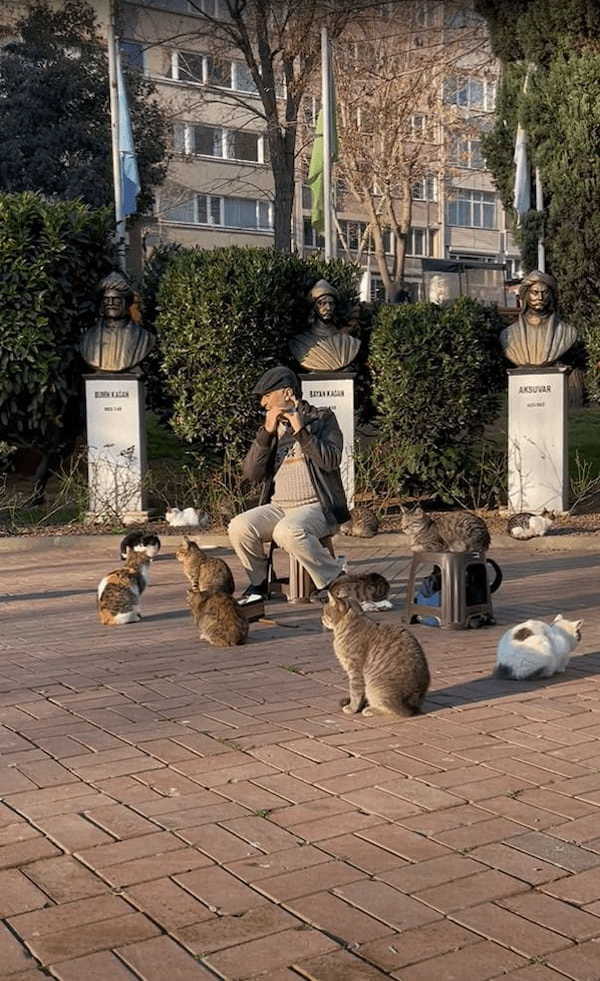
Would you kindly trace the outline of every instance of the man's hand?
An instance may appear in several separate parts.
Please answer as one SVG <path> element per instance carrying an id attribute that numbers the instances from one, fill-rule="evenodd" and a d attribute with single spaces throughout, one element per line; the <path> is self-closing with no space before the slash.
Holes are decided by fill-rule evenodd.
<path id="1" fill-rule="evenodd" d="M 264 423 L 264 427 L 267 432 L 272 435 L 276 432 L 281 414 L 281 410 L 279 407 L 275 407 L 267 411 Z"/>
<path id="2" fill-rule="evenodd" d="M 293 408 L 286 411 L 281 412 L 280 417 L 284 421 L 288 422 L 291 427 L 293 432 L 296 433 L 303 427 L 304 423 L 303 417 L 299 405 L 298 399 L 294 398 L 293 401 Z"/>

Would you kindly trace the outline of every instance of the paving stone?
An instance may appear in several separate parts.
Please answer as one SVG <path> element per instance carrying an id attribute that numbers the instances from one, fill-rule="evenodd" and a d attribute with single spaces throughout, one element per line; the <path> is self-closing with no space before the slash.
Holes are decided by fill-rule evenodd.
<path id="1" fill-rule="evenodd" d="M 361 945 L 359 949 L 361 957 L 386 971 L 390 971 L 453 951 L 460 949 L 469 944 L 482 942 L 480 936 L 448 920 L 440 920 L 417 928 L 404 931 L 373 942 Z"/>
<path id="2" fill-rule="evenodd" d="M 570 941 L 564 937 L 529 920 L 514 914 L 492 903 L 486 903 L 453 914 L 453 918 L 463 926 L 487 938 L 512 949 L 526 957 L 538 957 L 570 945 Z"/>
<path id="3" fill-rule="evenodd" d="M 372 916 L 381 920 L 395 930 L 404 930 L 424 924 L 440 918 L 440 913 L 422 903 L 403 894 L 385 883 L 367 880 L 363 880 L 333 889 L 336 895 Z"/>
<path id="4" fill-rule="evenodd" d="M 261 879 L 255 883 L 256 888 L 273 900 L 280 902 L 285 902 L 290 899 L 316 892 L 322 889 L 329 889 L 345 883 L 360 881 L 366 881 L 361 871 L 345 863 L 339 861 L 315 865 L 309 868 L 293 871 L 269 878 Z"/>
<path id="5" fill-rule="evenodd" d="M 15 914 L 39 908 L 45 905 L 48 901 L 48 897 L 40 890 L 21 872 L 17 868 L 0 872 L 0 919 L 6 918 Z"/>
<path id="6" fill-rule="evenodd" d="M 442 912 L 447 913 L 473 906 L 526 890 L 526 885 L 518 879 L 494 870 L 481 872 L 460 880 L 414 893 L 416 898 Z"/>
<path id="7" fill-rule="evenodd" d="M 532 832 L 528 834 L 511 838 L 510 845 L 514 848 L 547 861 L 571 872 L 577 872 L 600 865 L 600 856 L 576 846 L 551 837 L 544 834 Z"/>
<path id="8" fill-rule="evenodd" d="M 526 854 L 510 847 L 510 844 L 497 842 L 476 848 L 469 853 L 469 857 L 474 860 L 506 873 L 532 885 L 538 885 L 562 878 L 568 875 L 567 871 L 540 859 Z"/>
<path id="9" fill-rule="evenodd" d="M 114 804 L 109 806 L 97 807 L 83 813 L 86 817 L 118 839 L 125 839 L 139 835 L 151 833 L 156 830 L 156 826 L 128 807 L 120 804 Z"/>
<path id="10" fill-rule="evenodd" d="M 566 950 L 553 953 L 548 956 L 547 961 L 550 967 L 554 968 L 563 975 L 578 981 L 597 981 L 598 975 L 598 965 L 600 961 L 600 943 L 596 938 Z"/>
<path id="11" fill-rule="evenodd" d="M 206 959 L 208 964 L 225 977 L 236 981 L 262 974 L 268 977 L 273 969 L 287 966 L 335 949 L 337 944 L 315 930 L 299 928 L 258 939 L 215 953 L 209 954 Z"/>
<path id="12" fill-rule="evenodd" d="M 194 954 L 201 955 L 241 944 L 251 940 L 273 934 L 279 934 L 301 926 L 301 921 L 277 906 L 269 904 L 237 915 L 214 916 L 209 922 L 198 922 L 177 928 L 174 932 L 178 940 Z"/>
<path id="13" fill-rule="evenodd" d="M 286 901 L 286 906 L 295 914 L 311 925 L 327 933 L 345 946 L 349 946 L 353 949 L 358 945 L 393 933 L 390 927 L 351 906 L 329 892 L 320 892 Z M 324 881 L 323 885 L 326 889 L 329 885 Z"/>
<path id="14" fill-rule="evenodd" d="M 214 866 L 175 876 L 175 881 L 203 902 L 210 910 L 218 911 L 221 915 L 240 913 L 265 904 L 267 900 L 265 896 L 247 886 L 225 870 Z"/>
<path id="15" fill-rule="evenodd" d="M 9 930 L 4 924 L 0 923 L 0 969 L 4 976 L 14 975 L 17 971 L 24 971 L 37 965 L 27 950 Z"/>
<path id="16" fill-rule="evenodd" d="M 228 867 L 236 876 L 247 882 L 255 882 L 281 874 L 311 867 L 317 865 L 330 862 L 331 856 L 322 850 L 310 845 L 298 845 L 292 848 L 266 854 L 258 854 L 253 858 L 231 863 Z"/>
<path id="17" fill-rule="evenodd" d="M 573 940 L 580 941 L 600 936 L 600 919 L 557 899 L 553 898 L 538 891 L 533 891 L 521 896 L 514 896 L 500 900 L 499 905 Z"/>
<path id="18" fill-rule="evenodd" d="M 401 969 L 401 973 L 394 972 L 391 976 L 406 981 L 432 981 L 432 979 L 457 979 L 473 981 L 484 981 L 504 974 L 508 971 L 527 964 L 523 957 L 487 940 L 477 944 L 471 944 L 458 951 L 447 953 L 412 966 Z"/>
<path id="19" fill-rule="evenodd" d="M 101 951 L 96 953 L 55 964 L 52 968 L 53 974 L 61 981 L 108 981 L 131 981 L 139 976 L 132 973 L 116 955 L 108 951 Z"/>
<path id="20" fill-rule="evenodd" d="M 309 981 L 382 981 L 387 976 L 350 952 L 345 951 L 337 951 L 304 961 L 293 966 Z"/>
<path id="21" fill-rule="evenodd" d="M 28 944 L 34 955 L 45 965 L 51 964 L 100 950 L 107 950 L 125 944 L 145 939 L 158 934 L 159 930 L 149 919 L 138 913 L 131 913 L 110 919 L 84 924 L 42 936 L 36 936 L 28 938 Z"/>
<path id="22" fill-rule="evenodd" d="M 212 974 L 201 966 L 196 959 L 186 952 L 169 937 L 162 936 L 118 948 L 116 951 L 125 963 L 135 970 L 146 981 L 163 981 L 167 978 L 171 981 L 195 981 L 201 977 L 212 978 Z"/>
<path id="23" fill-rule="evenodd" d="M 114 918 L 133 912 L 124 900 L 114 895 L 106 894 L 88 899 L 67 902 L 12 917 L 10 923 L 13 929 L 24 939 L 34 936 L 43 936 L 69 929 L 80 924 L 97 922 Z"/>
<path id="24" fill-rule="evenodd" d="M 411 894 L 445 883 L 458 880 L 477 873 L 483 871 L 483 866 L 470 858 L 455 854 L 438 858 L 379 873 L 379 878 L 405 893 Z"/>
<path id="25" fill-rule="evenodd" d="M 407 864 L 406 860 L 395 854 L 358 837 L 358 835 L 349 834 L 323 840 L 319 846 L 321 850 L 354 866 L 372 875 L 387 870 L 401 867 Z"/>
<path id="26" fill-rule="evenodd" d="M 145 912 L 168 931 L 191 924 L 213 919 L 215 914 L 178 884 L 167 876 L 127 887 L 125 895 L 141 911 Z"/>
<path id="27" fill-rule="evenodd" d="M 60 903 L 99 895 L 107 891 L 109 887 L 91 871 L 86 868 L 76 859 L 69 856 L 63 856 L 33 863 L 26 868 L 27 876 L 56 902 Z"/>

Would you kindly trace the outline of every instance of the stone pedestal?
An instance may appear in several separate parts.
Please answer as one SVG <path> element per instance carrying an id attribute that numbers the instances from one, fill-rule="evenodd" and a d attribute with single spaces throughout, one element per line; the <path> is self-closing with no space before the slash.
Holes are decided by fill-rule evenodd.
<path id="1" fill-rule="evenodd" d="M 343 435 L 344 445 L 340 470 L 349 509 L 353 509 L 355 476 L 354 459 L 354 384 L 355 374 L 351 372 L 313 372 L 301 376 L 302 396 L 305 401 L 318 408 L 330 408 L 334 412 Z"/>
<path id="2" fill-rule="evenodd" d="M 509 369 L 508 414 L 508 498 L 510 511 L 514 513 L 523 511 L 540 512 L 544 509 L 565 512 L 568 508 L 569 491 L 567 429 L 568 413 L 566 368 L 550 367 Z"/>
<path id="3" fill-rule="evenodd" d="M 88 460 L 89 520 L 121 519 L 126 524 L 148 521 L 148 513 L 145 508 L 143 484 L 146 466 L 144 411 L 144 386 L 139 376 L 133 374 L 105 373 L 85 376 Z"/>

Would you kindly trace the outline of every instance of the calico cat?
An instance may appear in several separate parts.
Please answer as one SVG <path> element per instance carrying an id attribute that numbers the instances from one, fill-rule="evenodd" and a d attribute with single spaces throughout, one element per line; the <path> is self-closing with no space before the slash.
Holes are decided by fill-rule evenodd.
<path id="1" fill-rule="evenodd" d="M 187 590 L 187 599 L 194 619 L 199 629 L 200 639 L 205 640 L 214 647 L 227 647 L 241 645 L 246 642 L 249 630 L 248 621 L 240 609 L 238 604 L 232 596 L 222 592 L 201 591 L 193 588 Z"/>
<path id="2" fill-rule="evenodd" d="M 535 678 L 548 677 L 565 671 L 571 654 L 580 640 L 583 620 L 571 621 L 564 619 L 560 613 L 550 625 L 538 620 L 528 620 L 508 630 L 501 638 L 498 644 L 495 677 L 516 680 L 530 680 Z"/>
<path id="3" fill-rule="evenodd" d="M 372 511 L 366 508 L 358 509 L 356 508 L 352 510 L 350 520 L 340 526 L 340 532 L 346 535 L 363 538 L 369 538 L 373 537 L 378 533 L 379 527 L 379 521 L 376 514 Z"/>
<path id="4" fill-rule="evenodd" d="M 232 573 L 225 561 L 219 558 L 209 558 L 197 544 L 184 535 L 184 544 L 177 549 L 176 557 L 183 565 L 184 572 L 194 589 L 202 591 L 221 592 L 232 596 L 235 587 Z"/>
<path id="5" fill-rule="evenodd" d="M 520 540 L 527 540 L 537 537 L 543 537 L 552 525 L 556 517 L 553 511 L 543 510 L 541 514 L 536 514 L 527 512 L 515 514 L 509 518 L 507 525 L 507 532 L 514 538 Z"/>
<path id="6" fill-rule="evenodd" d="M 434 551 L 469 552 L 486 552 L 490 544 L 490 535 L 485 521 L 477 515 L 464 511 L 438 515 L 435 519 L 424 512 L 420 505 L 411 509 L 401 508 L 402 514 L 401 530 L 410 538 L 410 547 L 413 552 Z"/>
<path id="7" fill-rule="evenodd" d="M 334 633 L 334 653 L 349 678 L 350 697 L 342 702 L 345 713 L 361 713 L 366 716 L 379 715 L 406 716 L 418 713 L 430 683 L 430 674 L 424 653 L 417 639 L 406 629 L 396 624 L 381 625 L 366 617 L 355 600 L 331 595 L 328 602 L 323 608 L 322 624 Z"/>
<path id="8" fill-rule="evenodd" d="M 126 565 L 110 573 L 100 581 L 97 591 L 97 604 L 99 620 L 103 625 L 119 625 L 140 620 L 139 604 L 141 596 L 148 582 L 151 559 L 146 553 L 135 553 L 130 550 Z"/>
<path id="9" fill-rule="evenodd" d="M 128 557 L 128 550 L 131 549 L 135 552 L 145 553 L 152 559 L 157 555 L 161 547 L 161 542 L 157 535 L 151 534 L 138 529 L 127 534 L 122 540 L 120 546 L 120 558 L 125 561 Z"/>

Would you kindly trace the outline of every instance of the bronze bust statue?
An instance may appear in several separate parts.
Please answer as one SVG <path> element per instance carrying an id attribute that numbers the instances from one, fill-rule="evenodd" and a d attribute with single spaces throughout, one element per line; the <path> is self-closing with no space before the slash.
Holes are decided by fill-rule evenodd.
<path id="1" fill-rule="evenodd" d="M 347 367 L 356 357 L 360 348 L 360 341 L 349 333 L 347 328 L 337 326 L 335 316 L 339 295 L 336 289 L 325 280 L 319 280 L 311 289 L 307 298 L 311 304 L 308 329 L 289 340 L 289 348 L 294 358 L 308 371 L 340 371 Z"/>
<path id="2" fill-rule="evenodd" d="M 134 299 L 134 293 L 127 279 L 120 272 L 113 272 L 103 279 L 100 286 L 103 292 L 100 317 L 96 326 L 87 330 L 81 338 L 80 349 L 83 359 L 91 366 L 103 372 L 123 372 L 132 369 L 146 357 L 154 345 L 155 339 L 148 331 L 130 319 L 129 311 Z"/>
<path id="3" fill-rule="evenodd" d="M 575 329 L 562 321 L 557 312 L 558 289 L 556 279 L 545 273 L 537 270 L 530 273 L 522 282 L 519 291 L 521 307 L 518 320 L 503 330 L 500 336 L 500 342 L 507 358 L 517 366 L 535 366 L 552 365 L 575 343 L 577 336 Z"/>

